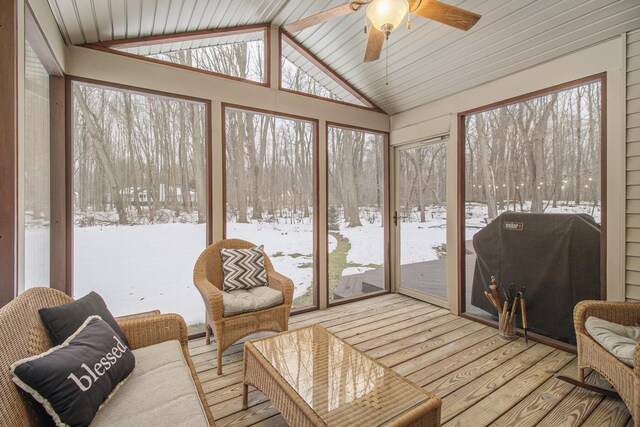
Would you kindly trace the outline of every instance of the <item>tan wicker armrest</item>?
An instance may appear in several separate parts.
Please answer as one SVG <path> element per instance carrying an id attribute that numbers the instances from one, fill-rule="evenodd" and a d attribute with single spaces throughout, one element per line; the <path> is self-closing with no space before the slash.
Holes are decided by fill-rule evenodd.
<path id="1" fill-rule="evenodd" d="M 211 317 L 211 320 L 220 320 L 223 316 L 223 296 L 222 291 L 203 277 L 199 277 L 198 279 L 194 279 L 194 283 L 208 306 L 209 313 Z"/>
<path id="2" fill-rule="evenodd" d="M 634 352 L 634 372 L 637 382 L 640 378 L 640 343 L 636 345 Z"/>
<path id="3" fill-rule="evenodd" d="M 575 306 L 574 313 L 574 322 L 576 333 L 586 333 L 584 324 L 588 317 L 592 316 L 612 322 L 628 326 L 632 326 L 640 323 L 640 303 L 626 302 L 602 301 L 582 301 Z"/>
<path id="4" fill-rule="evenodd" d="M 284 299 L 284 305 L 291 305 L 293 298 L 294 289 L 294 285 L 291 279 L 277 272 L 272 270 L 267 273 L 268 286 L 279 291 L 283 293 Z"/>
<path id="5" fill-rule="evenodd" d="M 187 346 L 188 334 L 187 326 L 184 320 L 180 315 L 174 314 L 163 314 L 159 315 L 139 317 L 118 320 L 118 324 L 122 329 L 129 343 L 129 348 L 134 349 L 141 348 L 171 340 L 179 340 L 183 347 Z"/>
<path id="6" fill-rule="evenodd" d="M 143 312 L 127 315 L 120 316 L 116 317 L 116 321 L 120 321 L 137 318 L 142 317 L 146 317 L 153 316 L 161 314 L 160 310 L 150 310 L 152 311 Z"/>

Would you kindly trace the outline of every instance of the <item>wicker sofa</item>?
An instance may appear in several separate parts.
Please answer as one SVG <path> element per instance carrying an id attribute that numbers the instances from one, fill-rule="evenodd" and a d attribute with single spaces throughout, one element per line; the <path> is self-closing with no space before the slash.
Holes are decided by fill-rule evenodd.
<path id="1" fill-rule="evenodd" d="M 226 239 L 213 244 L 206 248 L 199 257 L 195 265 L 193 275 L 194 284 L 199 291 L 204 301 L 206 321 L 206 343 L 210 344 L 210 329 L 213 329 L 217 346 L 217 369 L 218 375 L 222 375 L 222 355 L 225 350 L 242 338 L 256 332 L 269 331 L 279 332 L 287 330 L 293 297 L 294 287 L 293 282 L 288 278 L 276 272 L 269 258 L 265 254 L 265 266 L 267 274 L 268 287 L 280 291 L 283 296 L 282 304 L 271 307 L 229 316 L 225 316 L 223 286 L 224 274 L 222 266 L 221 249 L 246 249 L 256 247 L 253 243 L 238 239 Z"/>
<path id="2" fill-rule="evenodd" d="M 122 387 L 100 410 L 92 425 L 148 425 L 156 426 L 175 425 L 176 418 L 183 415 L 175 413 L 189 408 L 192 412 L 177 422 L 186 425 L 215 425 L 189 354 L 187 344 L 187 327 L 181 316 L 174 314 L 162 314 L 151 312 L 146 314 L 118 319 L 118 323 L 125 334 L 136 357 L 136 367 Z M 74 301 L 70 297 L 56 290 L 45 288 L 33 288 L 23 293 L 0 310 L 0 425 L 15 426 L 49 425 L 51 421 L 39 405 L 17 389 L 12 381 L 9 366 L 17 360 L 44 352 L 51 347 L 51 342 L 38 313 L 38 309 L 65 304 Z M 160 387 L 164 375 L 164 383 L 170 383 L 172 387 Z M 179 381 L 181 386 L 173 387 Z"/>
<path id="3" fill-rule="evenodd" d="M 636 427 L 640 427 L 640 344 L 634 349 L 634 368 L 625 364 L 612 355 L 597 343 L 588 333 L 585 328 L 585 322 L 591 316 L 611 322 L 628 326 L 634 326 L 640 324 L 640 303 L 603 301 L 582 301 L 575 306 L 574 313 L 574 323 L 577 339 L 578 365 L 578 380 L 584 381 L 584 368 L 590 368 L 598 372 L 609 381 L 620 395 L 631 413 Z"/>

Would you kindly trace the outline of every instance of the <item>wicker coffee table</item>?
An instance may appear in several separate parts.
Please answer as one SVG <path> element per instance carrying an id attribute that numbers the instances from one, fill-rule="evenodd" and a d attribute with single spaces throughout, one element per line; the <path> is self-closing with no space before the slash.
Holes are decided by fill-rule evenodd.
<path id="1" fill-rule="evenodd" d="M 440 399 L 423 390 L 401 376 L 318 325 L 309 326 L 246 342 L 244 356 L 243 408 L 247 407 L 248 386 L 252 385 L 263 392 L 279 410 L 286 421 L 292 426 L 439 426 L 441 403 Z"/>

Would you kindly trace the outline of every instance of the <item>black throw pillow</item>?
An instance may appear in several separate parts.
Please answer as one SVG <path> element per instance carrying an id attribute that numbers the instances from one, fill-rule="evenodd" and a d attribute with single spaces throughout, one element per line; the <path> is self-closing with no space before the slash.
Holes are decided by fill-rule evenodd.
<path id="1" fill-rule="evenodd" d="M 77 331 L 80 326 L 85 322 L 87 318 L 93 315 L 100 316 L 118 335 L 125 345 L 129 345 L 124 333 L 119 326 L 100 295 L 94 292 L 92 292 L 73 302 L 54 307 L 38 309 L 40 316 L 45 326 L 49 333 L 53 346 L 57 346 L 61 344 L 70 336 Z"/>
<path id="2" fill-rule="evenodd" d="M 98 316 L 90 316 L 73 335 L 62 344 L 52 348 L 45 353 L 20 360 L 11 365 L 12 379 L 22 389 L 31 395 L 37 401 L 42 404 L 57 425 L 86 426 L 90 424 L 101 406 L 127 377 L 135 367 L 135 358 L 132 352 L 110 326 Z"/>

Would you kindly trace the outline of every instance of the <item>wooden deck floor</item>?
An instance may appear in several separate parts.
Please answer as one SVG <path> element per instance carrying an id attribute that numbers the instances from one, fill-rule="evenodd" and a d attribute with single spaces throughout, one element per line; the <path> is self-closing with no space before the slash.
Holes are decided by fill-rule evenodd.
<path id="1" fill-rule="evenodd" d="M 575 356 L 532 341 L 526 347 L 522 339 L 510 343 L 497 337 L 496 330 L 450 314 L 447 310 L 400 295 L 392 294 L 292 317 L 289 326 L 294 328 L 313 323 L 321 324 L 361 350 L 366 352 L 419 385 L 439 396 L 443 401 L 442 422 L 444 426 L 590 426 L 633 426 L 630 415 L 623 402 L 576 388 L 552 377 L 558 371 L 575 377 L 577 373 Z M 225 351 L 223 376 L 216 375 L 215 343 L 206 346 L 203 338 L 190 342 L 191 353 L 210 406 L 218 426 L 287 426 L 277 409 L 258 390 L 250 389 L 248 410 L 241 411 L 242 342 Z M 606 381 L 592 373 L 586 380 L 605 387 Z"/>

